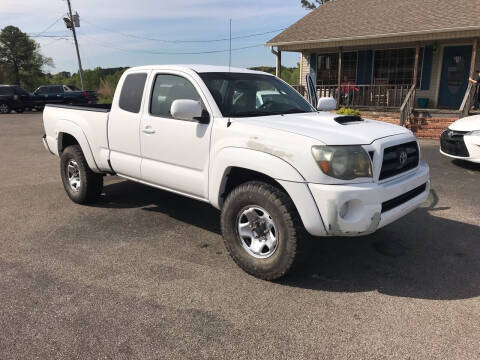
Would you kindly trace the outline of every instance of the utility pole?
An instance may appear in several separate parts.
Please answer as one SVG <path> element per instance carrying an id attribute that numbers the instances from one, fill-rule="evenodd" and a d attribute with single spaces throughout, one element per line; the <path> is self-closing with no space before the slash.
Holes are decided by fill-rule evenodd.
<path id="1" fill-rule="evenodd" d="M 81 61 L 80 55 L 79 48 L 76 35 L 75 24 L 71 8 L 70 0 L 66 0 L 68 5 L 70 22 L 71 28 L 73 34 L 76 50 L 79 67 L 79 74 L 81 83 L 82 91 L 84 91 L 83 71 Z"/>

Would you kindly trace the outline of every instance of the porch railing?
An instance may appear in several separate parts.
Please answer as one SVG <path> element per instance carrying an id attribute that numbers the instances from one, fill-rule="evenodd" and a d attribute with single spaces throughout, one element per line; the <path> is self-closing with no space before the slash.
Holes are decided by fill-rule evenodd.
<path id="1" fill-rule="evenodd" d="M 465 95 L 460 108 L 459 110 L 460 114 L 460 117 L 465 117 L 469 115 L 470 111 L 470 110 L 474 104 L 477 92 L 477 87 L 474 83 L 470 82 L 469 83 Z"/>
<path id="2" fill-rule="evenodd" d="M 360 108 L 387 109 L 398 109 L 403 103 L 406 96 L 409 92 L 411 85 L 355 85 L 355 90 L 340 87 L 340 97 L 339 102 L 340 106 Z M 317 85 L 317 93 L 319 97 L 333 97 L 337 100 L 338 94 L 338 85 Z"/>
<path id="3" fill-rule="evenodd" d="M 400 124 L 401 126 L 405 126 L 408 120 L 412 114 L 414 110 L 415 102 L 416 90 L 416 86 L 412 85 L 400 108 Z"/>

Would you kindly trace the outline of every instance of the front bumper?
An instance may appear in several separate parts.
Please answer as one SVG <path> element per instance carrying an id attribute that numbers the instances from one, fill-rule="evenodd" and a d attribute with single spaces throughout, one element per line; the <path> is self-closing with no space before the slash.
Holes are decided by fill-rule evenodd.
<path id="1" fill-rule="evenodd" d="M 440 146 L 440 153 L 448 157 L 472 162 L 476 163 L 480 163 L 480 136 L 464 135 L 462 141 L 463 141 L 468 153 L 468 156 L 460 156 L 457 154 L 450 153 L 444 150 Z"/>
<path id="2" fill-rule="evenodd" d="M 380 183 L 337 185 L 308 184 L 318 208 L 328 235 L 335 236 L 356 236 L 369 234 L 393 222 L 411 212 L 427 199 L 430 190 L 429 167 L 425 162 L 421 162 L 416 171 L 391 181 Z"/>

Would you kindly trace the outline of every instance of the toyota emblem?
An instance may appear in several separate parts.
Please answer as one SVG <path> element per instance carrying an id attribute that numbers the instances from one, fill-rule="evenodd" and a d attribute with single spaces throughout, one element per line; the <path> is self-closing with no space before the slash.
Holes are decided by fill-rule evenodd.
<path id="1" fill-rule="evenodd" d="M 406 162 L 407 162 L 408 156 L 407 152 L 404 150 L 400 153 L 399 158 L 400 165 L 401 167 L 405 166 Z"/>

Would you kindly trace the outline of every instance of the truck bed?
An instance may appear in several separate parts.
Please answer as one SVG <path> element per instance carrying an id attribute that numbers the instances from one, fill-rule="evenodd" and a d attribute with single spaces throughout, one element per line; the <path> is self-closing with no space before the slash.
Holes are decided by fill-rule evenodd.
<path id="1" fill-rule="evenodd" d="M 108 134 L 108 122 L 111 105 L 109 104 L 72 105 L 54 104 L 49 104 L 45 106 L 43 114 L 43 119 L 45 131 L 45 139 L 51 152 L 58 156 L 58 147 L 62 145 L 63 137 L 63 133 L 71 135 L 81 145 L 84 150 L 84 154 L 90 167 L 96 172 L 111 171 L 108 161 L 109 159 Z"/>
<path id="2" fill-rule="evenodd" d="M 46 106 L 51 107 L 65 108 L 70 109 L 74 109 L 86 111 L 105 112 L 109 113 L 112 105 L 113 104 L 84 104 L 86 105 L 79 104 L 75 105 L 57 104 L 46 104 Z"/>

